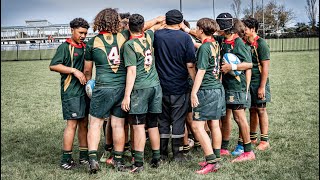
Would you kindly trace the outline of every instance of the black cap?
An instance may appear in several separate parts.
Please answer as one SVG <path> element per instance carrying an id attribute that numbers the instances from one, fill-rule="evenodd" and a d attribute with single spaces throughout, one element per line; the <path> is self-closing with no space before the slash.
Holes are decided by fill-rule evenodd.
<path id="1" fill-rule="evenodd" d="M 227 13 L 222 13 L 218 15 L 216 19 L 216 22 L 219 24 L 220 30 L 227 30 L 232 28 L 233 26 L 233 18 L 231 14 Z"/>
<path id="2" fill-rule="evenodd" d="M 183 16 L 181 12 L 178 10 L 174 9 L 169 11 L 165 14 L 166 18 L 166 24 L 169 25 L 180 24 L 183 20 Z"/>

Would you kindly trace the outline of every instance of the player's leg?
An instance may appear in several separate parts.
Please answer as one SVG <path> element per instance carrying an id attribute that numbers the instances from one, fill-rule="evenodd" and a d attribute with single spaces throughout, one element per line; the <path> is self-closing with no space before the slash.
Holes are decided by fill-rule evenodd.
<path id="1" fill-rule="evenodd" d="M 104 152 L 101 157 L 100 160 L 100 162 L 109 164 L 109 165 L 113 163 L 112 160 L 113 160 L 112 155 L 113 145 L 112 134 L 111 121 L 109 117 L 104 119 L 103 128 L 105 128 L 104 133 L 105 131 L 105 139 Z"/>
<path id="2" fill-rule="evenodd" d="M 258 111 L 256 107 L 254 106 L 253 106 L 249 109 L 250 113 L 250 138 L 253 145 L 257 144 L 257 129 L 259 122 Z"/>
<path id="3" fill-rule="evenodd" d="M 64 129 L 63 140 L 63 152 L 61 160 L 60 167 L 67 170 L 71 169 L 76 166 L 76 164 L 73 159 L 72 156 L 72 151 L 74 138 L 76 131 L 78 120 L 71 120 L 71 119 L 66 121 L 66 128 Z"/>
<path id="4" fill-rule="evenodd" d="M 159 114 L 158 125 L 160 136 L 160 150 L 161 160 L 166 161 L 168 158 L 168 146 L 170 135 L 170 127 L 171 123 L 170 110 L 170 105 L 171 107 L 170 100 L 170 96 L 163 95 L 162 102 L 162 113 Z"/>
<path id="5" fill-rule="evenodd" d="M 79 150 L 80 154 L 79 155 L 79 164 L 87 164 L 89 163 L 88 154 L 88 145 L 87 141 L 88 125 L 88 116 L 87 116 L 82 120 L 78 121 L 78 134 Z"/>
<path id="6" fill-rule="evenodd" d="M 243 139 L 244 153 L 243 153 L 235 159 L 231 161 L 233 162 L 240 162 L 244 161 L 253 160 L 255 159 L 255 155 L 252 149 L 252 146 L 250 138 L 250 129 L 247 121 L 245 112 L 244 107 L 241 103 L 240 105 L 232 105 L 232 111 L 234 119 L 237 123 L 239 128 L 239 132 L 240 132 Z"/>
<path id="7" fill-rule="evenodd" d="M 232 128 L 232 120 L 231 122 L 232 109 L 228 108 L 226 110 L 226 115 L 222 117 L 221 118 L 221 122 L 222 126 L 221 130 L 222 136 L 221 155 L 223 156 L 226 155 L 230 155 L 230 153 L 228 149 L 230 138 L 230 136 Z"/>
<path id="8" fill-rule="evenodd" d="M 170 97 L 171 105 L 172 103 L 171 110 L 171 114 L 170 114 L 172 121 L 172 147 L 173 159 L 178 162 L 184 162 L 188 160 L 186 156 L 183 153 L 183 142 L 185 126 L 185 121 L 187 114 L 189 98 L 190 98 L 190 93 L 185 93 L 187 94 L 177 95 L 171 95 Z"/>
<path id="9" fill-rule="evenodd" d="M 125 127 L 124 125 L 125 131 L 125 140 L 124 153 L 124 157 L 127 159 L 125 160 L 129 160 L 130 161 L 132 157 L 131 152 L 130 144 L 129 133 L 130 126 L 129 126 L 127 118 L 125 120 Z"/>
<path id="10" fill-rule="evenodd" d="M 159 113 L 149 113 L 147 114 L 147 118 L 146 127 L 147 127 L 151 145 L 152 153 L 152 159 L 150 162 L 150 166 L 154 168 L 157 168 L 160 164 L 160 136 L 159 132 L 157 118 L 158 120 Z"/>
<path id="11" fill-rule="evenodd" d="M 258 107 L 258 113 L 260 125 L 261 137 L 259 145 L 256 147 L 257 149 L 262 151 L 267 149 L 270 148 L 269 140 L 268 135 L 268 126 L 269 128 L 268 116 L 266 107 L 266 103 L 260 103 Z"/>
<path id="12" fill-rule="evenodd" d="M 139 172 L 143 170 L 144 168 L 143 169 L 144 150 L 146 141 L 145 128 L 146 118 L 146 114 L 130 114 L 130 123 L 133 127 L 134 135 L 134 152 L 135 152 L 134 156 L 134 160 L 133 167 L 131 171 L 132 172 Z"/>

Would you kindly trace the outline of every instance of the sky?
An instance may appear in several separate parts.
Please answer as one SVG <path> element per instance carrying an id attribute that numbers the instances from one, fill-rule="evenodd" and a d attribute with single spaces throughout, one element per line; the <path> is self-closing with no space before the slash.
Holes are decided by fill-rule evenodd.
<path id="1" fill-rule="evenodd" d="M 45 19 L 54 24 L 68 24 L 73 19 L 77 17 L 81 17 L 85 19 L 90 23 L 92 22 L 96 14 L 101 10 L 108 7 L 114 8 L 118 8 L 119 12 L 123 12 L 138 13 L 144 16 L 145 20 L 149 20 L 160 15 L 165 15 L 166 12 L 172 9 L 176 9 L 180 10 L 180 1 L 182 2 L 182 12 L 185 20 L 196 20 L 205 17 L 213 18 L 213 14 L 217 15 L 223 12 L 228 12 L 233 15 L 231 7 L 233 0 L 156 0 L 77 0 L 1 0 L 1 26 L 25 26 L 25 20 L 34 20 Z M 287 9 L 292 9 L 295 14 L 295 18 L 287 26 L 293 26 L 298 22 L 303 22 L 308 23 L 309 21 L 305 10 L 306 0 L 277 0 L 278 4 L 284 4 Z M 241 8 L 251 7 L 251 0 L 242 0 Z M 254 4 L 262 4 L 262 1 L 266 4 L 269 0 L 258 0 L 254 0 Z M 190 25 L 194 26 L 195 22 Z M 214 12 L 213 9 L 213 3 L 214 5 Z M 320 2 L 317 0 L 317 4 Z"/>

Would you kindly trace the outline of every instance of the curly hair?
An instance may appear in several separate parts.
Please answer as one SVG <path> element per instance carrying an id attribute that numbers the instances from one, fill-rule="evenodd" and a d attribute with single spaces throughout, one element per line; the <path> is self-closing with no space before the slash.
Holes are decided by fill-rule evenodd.
<path id="1" fill-rule="evenodd" d="M 89 29 L 90 26 L 87 21 L 82 18 L 76 18 L 71 21 L 70 22 L 70 27 L 73 28 L 77 28 L 81 27 L 84 28 Z"/>
<path id="2" fill-rule="evenodd" d="M 245 34 L 245 26 L 243 22 L 239 19 L 234 19 L 234 21 L 233 32 L 238 34 L 239 36 L 239 37 L 243 38 Z"/>
<path id="3" fill-rule="evenodd" d="M 205 35 L 210 36 L 210 35 L 212 36 L 216 31 L 220 30 L 218 23 L 214 20 L 210 18 L 200 18 L 202 19 L 198 20 L 196 25 L 201 29 L 202 29 Z"/>
<path id="4" fill-rule="evenodd" d="M 117 9 L 107 8 L 102 10 L 96 15 L 96 16 L 94 20 L 93 30 L 94 32 L 98 30 L 99 31 L 107 31 L 112 33 L 116 33 L 119 32 L 119 27 L 120 19 Z"/>

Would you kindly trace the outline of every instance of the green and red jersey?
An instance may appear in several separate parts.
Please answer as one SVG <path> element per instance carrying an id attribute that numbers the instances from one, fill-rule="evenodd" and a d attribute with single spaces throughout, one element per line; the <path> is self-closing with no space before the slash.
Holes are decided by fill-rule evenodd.
<path id="1" fill-rule="evenodd" d="M 261 73 L 259 69 L 259 62 L 261 65 L 261 61 L 270 60 L 270 50 L 269 46 L 266 41 L 262 38 L 258 36 L 257 35 L 252 43 L 250 43 L 250 44 L 252 56 L 252 61 L 253 65 L 252 70 L 252 75 L 251 82 L 254 83 L 258 83 L 260 84 L 261 77 Z M 268 83 L 268 80 L 267 81 Z"/>
<path id="2" fill-rule="evenodd" d="M 199 48 L 197 52 L 197 59 L 196 66 L 197 64 L 197 69 L 206 70 L 201 84 L 200 89 L 212 89 L 221 88 L 222 85 L 219 78 L 220 76 L 220 48 L 218 42 L 216 42 L 213 37 L 212 39 L 205 39 L 203 43 Z"/>
<path id="3" fill-rule="evenodd" d="M 231 40 L 224 39 L 224 40 L 221 44 L 221 61 L 222 59 L 224 54 L 227 53 L 232 53 L 236 55 L 240 60 L 241 62 L 245 62 L 252 63 L 251 53 L 249 49 L 249 48 L 240 37 L 236 34 L 234 34 L 234 38 Z M 246 91 L 246 80 L 244 70 L 239 76 L 239 77 L 232 76 L 232 75 L 228 73 L 226 74 L 222 74 L 222 82 L 224 87 L 227 92 L 227 90 L 236 91 Z"/>
<path id="4" fill-rule="evenodd" d="M 155 63 L 154 52 L 153 48 L 154 34 L 152 30 L 148 30 L 140 36 L 130 37 L 130 40 L 124 44 L 124 52 L 123 57 L 124 55 L 125 66 L 136 66 L 136 77 L 133 89 L 143 89 L 156 86 L 160 84 L 158 74 L 155 67 Z"/>
<path id="5" fill-rule="evenodd" d="M 62 64 L 62 65 L 75 68 L 82 72 L 84 67 L 84 54 L 86 45 L 84 43 L 80 44 L 77 44 L 73 43 L 71 39 L 69 38 L 57 48 L 56 52 L 50 63 L 50 66 Z M 61 77 L 61 99 L 68 99 L 73 97 L 77 97 L 85 95 L 85 91 L 84 87 L 76 77 L 72 74 L 68 74 L 60 73 Z M 71 77 L 71 81 L 68 81 L 68 75 L 70 79 Z"/>
<path id="6" fill-rule="evenodd" d="M 108 32 L 102 31 L 97 35 L 89 40 L 87 44 L 85 58 L 86 60 L 95 62 L 96 70 L 96 86 L 102 85 L 110 87 L 110 88 L 123 87 L 125 86 L 126 76 L 126 69 L 124 65 L 123 54 L 123 45 L 129 38 L 130 34 L 128 30 L 123 31 L 118 33 L 113 34 Z"/>

